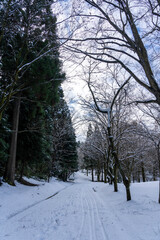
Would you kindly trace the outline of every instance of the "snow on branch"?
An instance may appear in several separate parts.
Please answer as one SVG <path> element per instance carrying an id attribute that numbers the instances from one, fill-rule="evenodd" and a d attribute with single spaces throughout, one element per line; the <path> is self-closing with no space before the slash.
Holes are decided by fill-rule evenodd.
<path id="1" fill-rule="evenodd" d="M 98 104 L 92 89 L 90 85 L 90 80 L 89 78 L 88 85 L 90 91 L 95 104 L 96 110 L 102 113 L 107 113 L 108 115 L 108 126 L 110 129 L 111 121 L 111 117 L 113 106 L 117 97 L 118 96 L 120 92 L 129 81 L 131 77 L 131 75 L 120 87 L 114 96 L 113 100 L 112 100 L 111 104 L 108 108 L 104 109 L 101 108 Z"/>

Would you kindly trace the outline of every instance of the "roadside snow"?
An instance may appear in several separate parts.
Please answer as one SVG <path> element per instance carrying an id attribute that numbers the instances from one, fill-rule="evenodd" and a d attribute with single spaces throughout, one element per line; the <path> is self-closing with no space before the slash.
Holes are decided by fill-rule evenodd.
<path id="1" fill-rule="evenodd" d="M 50 183 L 37 181 L 33 179 L 25 179 L 30 182 L 39 185 L 32 187 L 23 185 L 17 182 L 15 187 L 9 185 L 5 183 L 0 187 L 0 226 L 3 221 L 11 218 L 21 212 L 23 212 L 29 208 L 43 201 L 47 198 L 61 190 L 66 188 L 69 184 L 69 183 L 60 182 L 56 180 L 53 178 Z"/>
<path id="2" fill-rule="evenodd" d="M 19 184 L 14 188 L 4 183 L 0 190 L 0 239 L 5 240 L 92 240 L 160 240 L 160 206 L 158 203 L 158 182 L 136 183 L 131 185 L 132 201 L 126 202 L 125 190 L 122 184 L 119 184 L 119 193 L 113 193 L 113 187 L 107 184 L 95 182 L 91 183 L 90 178 L 79 172 L 76 176 L 74 183 L 69 183 L 59 182 L 54 179 L 49 183 L 38 182 L 40 185 L 36 187 L 30 187 Z"/>

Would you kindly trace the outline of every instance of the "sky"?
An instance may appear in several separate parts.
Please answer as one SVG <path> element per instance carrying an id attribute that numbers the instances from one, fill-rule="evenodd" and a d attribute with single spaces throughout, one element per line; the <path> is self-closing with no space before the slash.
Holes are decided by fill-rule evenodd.
<path id="1" fill-rule="evenodd" d="M 64 39 L 61 41 L 62 45 L 60 49 L 60 54 L 63 64 L 63 69 L 66 74 L 66 80 L 63 84 L 62 88 L 63 87 L 65 98 L 70 107 L 71 113 L 74 113 L 74 122 L 76 117 L 77 116 L 83 118 L 84 111 L 79 103 L 81 97 L 87 99 L 90 94 L 86 85 L 85 81 L 88 77 L 85 71 L 88 71 L 84 68 L 88 65 L 86 58 L 85 60 L 83 55 L 78 54 L 78 59 L 76 55 L 68 51 L 63 47 Z M 72 0 L 68 1 L 66 0 L 62 0 L 57 3 L 53 8 L 56 15 L 58 24 L 57 25 L 59 36 L 64 38 L 73 33 L 74 31 L 74 36 L 80 36 L 85 37 L 86 28 L 88 36 L 93 36 L 97 28 L 97 37 L 101 30 L 99 27 L 99 21 L 95 21 L 95 19 L 91 19 L 89 22 L 87 18 L 83 18 L 78 17 L 74 18 L 69 18 L 70 16 L 75 14 L 75 5 L 78 10 L 81 14 L 84 9 L 86 13 L 90 14 L 90 12 L 97 14 L 93 8 L 91 9 L 85 5 L 84 1 Z M 84 139 L 84 135 L 86 132 L 86 124 L 76 129 L 77 139 Z M 137 98 L 137 95 L 142 96 L 141 92 L 136 90 L 136 86 L 135 82 L 131 82 L 135 87 L 131 88 L 135 90 L 133 90 L 130 96 Z M 103 76 L 99 74 L 98 77 L 94 76 L 94 80 L 100 78 L 105 78 L 105 72 Z M 139 71 L 139 76 L 143 73 L 136 65 L 135 69 Z M 95 51 L 94 43 L 90 42 Z M 146 25 L 141 23 L 141 29 Z M 104 29 L 104 34 L 107 26 L 103 25 Z M 137 14 L 139 10 L 135 9 L 135 14 Z M 139 114 L 139 118 L 141 118 L 143 114 Z M 84 43 L 83 47 L 85 48 L 86 46 Z M 143 95 L 145 92 L 143 90 Z"/>
<path id="2" fill-rule="evenodd" d="M 88 88 L 86 84 L 82 78 L 82 74 L 81 69 L 77 64 L 77 62 L 73 63 L 73 56 L 62 47 L 61 49 L 60 47 L 60 55 L 63 65 L 63 71 L 64 71 L 66 75 L 66 79 L 62 86 L 64 93 L 65 99 L 70 109 L 72 117 L 73 125 L 75 129 L 78 142 L 79 141 L 83 141 L 85 140 L 86 130 L 86 124 L 79 123 L 77 125 L 77 122 L 82 118 L 84 113 L 79 103 L 80 103 L 80 98 L 86 98 L 86 97 L 89 93 Z M 53 12 L 56 14 L 57 18 L 57 26 L 58 32 L 60 37 L 67 37 L 70 32 L 70 29 L 73 29 L 73 26 L 69 20 L 66 21 L 71 14 L 72 10 L 73 10 L 72 5 L 73 0 L 67 1 L 69 0 L 63 0 L 61 1 L 57 1 L 59 2 L 54 5 L 53 6 Z M 63 43 L 63 40 L 60 42 Z"/>

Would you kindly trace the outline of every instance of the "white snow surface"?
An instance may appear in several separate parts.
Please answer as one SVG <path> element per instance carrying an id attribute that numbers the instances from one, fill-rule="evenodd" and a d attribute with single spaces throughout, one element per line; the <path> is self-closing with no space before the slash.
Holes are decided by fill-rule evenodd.
<path id="1" fill-rule="evenodd" d="M 160 204 L 158 204 L 158 182 L 135 183 L 131 185 L 132 200 L 127 202 L 126 199 L 124 186 L 119 183 L 119 192 L 115 193 L 112 186 L 104 183 L 92 182 L 84 173 L 76 173 L 74 182 L 63 183 L 54 179 L 49 183 L 45 183 L 39 182 L 39 186 L 33 187 L 25 186 L 17 183 L 16 187 L 12 187 L 4 183 L 0 188 L 0 240 L 160 240 Z"/>

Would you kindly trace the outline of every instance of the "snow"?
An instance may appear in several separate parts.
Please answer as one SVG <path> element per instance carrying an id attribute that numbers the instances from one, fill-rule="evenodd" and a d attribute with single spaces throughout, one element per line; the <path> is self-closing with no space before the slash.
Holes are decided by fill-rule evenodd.
<path id="1" fill-rule="evenodd" d="M 4 183 L 0 188 L 0 239 L 5 240 L 92 240 L 160 240 L 160 204 L 158 204 L 158 182 L 135 183 L 131 185 L 132 200 L 127 202 L 123 185 L 119 183 L 119 193 L 113 192 L 113 186 L 107 184 L 95 182 L 91 182 L 91 176 L 88 177 L 84 174 L 79 172 L 75 174 L 75 180 L 69 183 L 60 182 L 54 179 L 50 183 L 38 182 L 41 185 L 34 187 L 25 186 L 17 183 L 16 187 L 12 187 Z"/>

